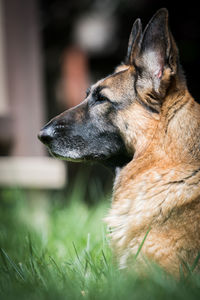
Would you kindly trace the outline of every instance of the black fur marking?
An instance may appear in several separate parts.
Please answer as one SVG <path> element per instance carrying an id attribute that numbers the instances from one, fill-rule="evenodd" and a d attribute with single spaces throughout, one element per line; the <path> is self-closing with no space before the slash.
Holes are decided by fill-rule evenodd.
<path id="1" fill-rule="evenodd" d="M 90 86 L 86 91 L 86 99 L 88 97 L 91 91 L 91 90 Z"/>
<path id="2" fill-rule="evenodd" d="M 116 155 L 111 157 L 106 160 L 101 161 L 101 164 L 108 168 L 114 173 L 116 169 L 116 168 L 120 168 L 120 169 L 124 167 L 126 165 L 131 161 L 133 157 L 124 155 L 123 153 Z"/>
<path id="3" fill-rule="evenodd" d="M 194 170 L 191 175 L 188 176 L 183 179 L 186 180 L 194 176 L 199 172 L 200 172 L 200 168 L 199 168 L 195 170 Z"/>
<path id="4" fill-rule="evenodd" d="M 106 86 L 97 86 L 92 92 L 92 97 L 95 97 L 93 98 L 98 99 L 101 91 L 106 88 L 108 87 Z"/>
<path id="5" fill-rule="evenodd" d="M 185 181 L 191 178 L 196 175 L 196 174 L 200 172 L 200 168 L 199 168 L 195 170 L 191 173 L 191 174 L 184 178 L 178 181 L 171 181 L 168 183 L 173 184 L 178 184 L 185 183 Z M 192 184 L 194 184 L 193 182 Z"/>

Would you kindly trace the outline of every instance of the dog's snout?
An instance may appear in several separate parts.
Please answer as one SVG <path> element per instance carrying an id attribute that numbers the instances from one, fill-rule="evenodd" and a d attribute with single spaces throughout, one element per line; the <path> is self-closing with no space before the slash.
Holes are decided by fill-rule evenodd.
<path id="1" fill-rule="evenodd" d="M 54 134 L 54 130 L 52 125 L 47 125 L 41 129 L 38 135 L 38 137 L 40 140 L 42 142 L 47 145 L 52 141 Z"/>

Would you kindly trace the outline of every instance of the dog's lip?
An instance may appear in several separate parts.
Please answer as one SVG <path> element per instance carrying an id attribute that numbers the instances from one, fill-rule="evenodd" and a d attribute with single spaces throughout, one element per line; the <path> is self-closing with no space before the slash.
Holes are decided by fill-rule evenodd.
<path id="1" fill-rule="evenodd" d="M 59 159 L 66 161 L 75 162 L 85 162 L 94 161 L 94 158 L 97 161 L 104 161 L 110 158 L 112 156 L 99 155 L 97 154 L 85 156 L 74 158 L 69 156 L 65 156 L 53 150 L 49 147 L 48 148 L 48 149 L 51 155 L 56 158 Z"/>
<path id="2" fill-rule="evenodd" d="M 92 162 L 94 161 L 94 157 L 92 156 L 84 156 L 79 158 L 75 158 L 64 156 L 60 154 L 53 151 L 48 147 L 50 154 L 57 159 L 64 160 L 62 161 L 69 162 L 79 163 L 88 162 Z M 112 157 L 112 155 L 105 157 L 107 156 L 102 155 L 100 158 L 100 156 L 96 157 L 96 162 L 98 162 L 98 161 L 102 163 L 107 161 L 108 160 Z M 132 157 L 131 157 L 122 165 L 119 167 L 124 167 L 126 165 L 132 160 L 134 156 Z M 106 163 L 105 164 L 106 166 Z"/>
<path id="3" fill-rule="evenodd" d="M 55 152 L 56 151 L 52 151 L 48 146 L 48 149 L 51 155 L 56 158 L 64 161 L 75 162 L 79 162 L 88 161 L 87 159 L 83 157 L 84 158 L 73 158 L 68 156 L 64 156 L 60 154 Z"/>

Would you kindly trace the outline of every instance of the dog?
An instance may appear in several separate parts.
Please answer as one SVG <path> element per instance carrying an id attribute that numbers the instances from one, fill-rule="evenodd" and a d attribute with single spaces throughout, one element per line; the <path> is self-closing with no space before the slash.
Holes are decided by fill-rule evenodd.
<path id="1" fill-rule="evenodd" d="M 179 274 L 180 266 L 184 268 L 185 263 L 192 265 L 200 250 L 200 106 L 192 97 L 188 90 L 183 71 L 179 61 L 179 55 L 177 46 L 168 25 L 168 9 L 162 8 L 156 12 L 143 32 L 140 19 L 135 20 L 129 39 L 127 54 L 124 63 L 117 67 L 112 74 L 100 80 L 87 90 L 86 98 L 77 106 L 62 113 L 51 120 L 39 133 L 39 138 L 49 149 L 53 156 L 70 161 L 97 161 L 110 168 L 116 172 L 113 191 L 113 198 L 111 208 L 106 219 L 107 224 L 111 229 L 111 243 L 121 267 L 125 267 L 131 262 L 129 258 L 136 254 L 142 242 L 143 245 L 137 259 L 142 260 L 146 257 L 159 265 L 171 274 Z"/>

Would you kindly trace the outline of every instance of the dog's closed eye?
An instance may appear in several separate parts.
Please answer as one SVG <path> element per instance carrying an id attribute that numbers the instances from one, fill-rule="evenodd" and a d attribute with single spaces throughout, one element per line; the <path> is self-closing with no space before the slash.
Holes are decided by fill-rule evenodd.
<path id="1" fill-rule="evenodd" d="M 107 102 L 112 102 L 108 99 L 109 98 L 101 94 L 97 94 L 99 95 L 95 95 L 95 101 L 98 102 L 102 102 L 100 103 Z"/>

